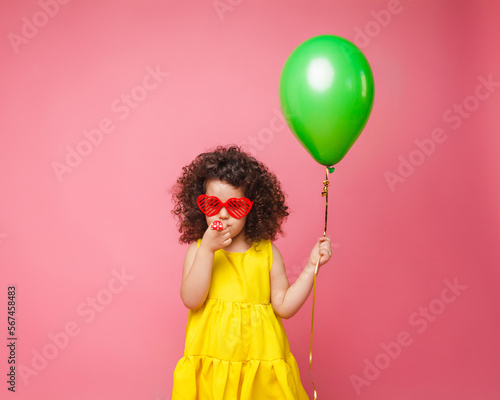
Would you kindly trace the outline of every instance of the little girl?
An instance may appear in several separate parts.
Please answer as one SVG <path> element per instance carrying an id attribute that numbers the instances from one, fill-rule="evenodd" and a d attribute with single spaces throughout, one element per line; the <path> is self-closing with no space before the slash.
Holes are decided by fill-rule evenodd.
<path id="1" fill-rule="evenodd" d="M 174 188 L 173 195 L 175 206 L 172 212 L 179 219 L 180 242 L 191 243 L 185 256 L 180 293 L 183 302 L 189 310 L 184 355 L 177 364 L 174 375 L 172 399 L 232 400 L 309 399 L 301 383 L 297 362 L 290 350 L 282 319 L 292 317 L 305 302 L 312 288 L 316 263 L 320 259 L 319 266 L 324 265 L 331 257 L 330 239 L 321 237 L 312 250 L 307 265 L 293 285 L 289 284 L 281 254 L 272 242 L 282 233 L 281 225 L 288 213 L 284 194 L 276 177 L 266 166 L 236 147 L 218 147 L 212 152 L 199 154 L 183 171 Z"/>

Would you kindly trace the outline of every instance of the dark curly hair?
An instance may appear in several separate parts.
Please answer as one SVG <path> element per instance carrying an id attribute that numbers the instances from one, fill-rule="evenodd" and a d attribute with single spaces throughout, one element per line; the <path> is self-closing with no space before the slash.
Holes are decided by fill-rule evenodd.
<path id="1" fill-rule="evenodd" d="M 279 234 L 283 234 L 281 226 L 289 214 L 288 207 L 285 203 L 285 195 L 277 178 L 265 165 L 236 146 L 227 147 L 219 146 L 212 151 L 200 154 L 188 165 L 183 167 L 181 175 L 172 189 L 172 200 L 175 204 L 172 213 L 178 220 L 178 227 L 181 234 L 179 241 L 183 243 L 190 243 L 202 237 L 208 227 L 205 216 L 198 207 L 196 202 L 199 195 L 205 193 L 207 183 L 212 180 L 221 180 L 237 188 L 241 188 L 247 198 L 254 202 L 245 224 L 245 235 L 248 243 L 257 242 L 263 239 L 275 240 Z"/>

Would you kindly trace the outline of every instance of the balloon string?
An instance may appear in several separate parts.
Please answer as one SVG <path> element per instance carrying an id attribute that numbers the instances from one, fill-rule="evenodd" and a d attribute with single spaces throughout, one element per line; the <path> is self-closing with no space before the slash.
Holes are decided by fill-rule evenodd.
<path id="1" fill-rule="evenodd" d="M 311 319 L 311 334 L 310 345 L 309 368 L 309 378 L 314 390 L 314 400 L 317 400 L 317 393 L 316 388 L 312 380 L 311 375 L 312 358 L 313 336 L 314 319 L 315 301 L 316 283 L 319 264 L 322 256 L 320 256 L 316 264 L 315 268 L 313 286 L 312 316 Z M 323 234 L 326 238 L 327 227 L 328 205 L 329 174 L 329 173 L 334 171 L 334 167 L 326 167 L 326 178 L 323 182 L 323 186 L 324 185 L 322 194 L 325 198 L 325 219 L 324 232 Z"/>
<path id="2" fill-rule="evenodd" d="M 315 293 L 316 283 L 317 273 L 319 262 L 319 258 L 317 264 L 316 262 L 316 267 L 314 276 L 313 291 L 313 302 L 312 309 L 311 330 L 310 348 L 309 367 L 309 378 L 314 390 L 314 399 L 316 400 L 317 398 L 317 393 L 316 388 L 310 375 L 311 374 L 312 356 L 313 334 L 314 315 L 315 297 Z"/>

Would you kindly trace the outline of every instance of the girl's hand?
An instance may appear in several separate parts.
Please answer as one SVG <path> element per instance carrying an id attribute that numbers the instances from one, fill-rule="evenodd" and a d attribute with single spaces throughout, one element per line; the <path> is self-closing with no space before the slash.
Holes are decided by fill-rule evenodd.
<path id="1" fill-rule="evenodd" d="M 318 268 L 327 263 L 330 259 L 332 255 L 331 244 L 330 238 L 326 237 L 321 237 L 315 245 L 310 255 L 309 262 L 314 268 L 320 257 L 320 260 Z"/>
<path id="2" fill-rule="evenodd" d="M 223 222 L 223 229 L 221 230 L 211 229 L 209 225 L 203 237 L 200 246 L 202 246 L 213 252 L 228 246 L 232 241 L 227 225 Z"/>

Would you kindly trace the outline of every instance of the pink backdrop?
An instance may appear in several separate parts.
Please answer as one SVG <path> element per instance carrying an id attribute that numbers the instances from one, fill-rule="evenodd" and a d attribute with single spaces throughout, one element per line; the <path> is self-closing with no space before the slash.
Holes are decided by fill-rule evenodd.
<path id="1" fill-rule="evenodd" d="M 0 228 L 1 392 L 8 388 L 7 292 L 10 285 L 16 286 L 16 399 L 121 399 L 162 400 L 170 398 L 173 370 L 182 353 L 187 312 L 178 296 L 185 246 L 178 244 L 168 191 L 183 167 L 197 154 L 219 144 L 242 144 L 280 176 L 292 211 L 278 244 L 293 282 L 323 227 L 322 168 L 312 160 L 279 119 L 278 79 L 285 60 L 298 43 L 318 34 L 340 35 L 360 46 L 373 67 L 376 89 L 373 113 L 362 135 L 331 177 L 329 232 L 335 247 L 334 259 L 319 274 L 315 323 L 313 377 L 321 399 L 424 399 L 487 400 L 500 398 L 499 291 L 500 186 L 498 182 L 498 111 L 500 103 L 499 4 L 493 1 L 258 1 L 224 0 L 199 2 L 34 0 L 2 2 L 0 141 Z M 311 297 L 301 311 L 284 323 L 308 393 L 312 394 L 308 371 Z"/>

